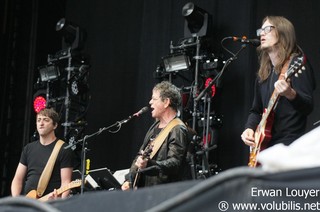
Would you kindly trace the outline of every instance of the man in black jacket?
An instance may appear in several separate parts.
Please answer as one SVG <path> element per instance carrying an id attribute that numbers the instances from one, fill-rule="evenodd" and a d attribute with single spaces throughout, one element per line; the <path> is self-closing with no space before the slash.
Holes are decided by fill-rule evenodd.
<path id="1" fill-rule="evenodd" d="M 181 96 L 177 87 L 167 81 L 163 81 L 155 86 L 153 89 L 152 97 L 149 103 L 152 110 L 152 117 L 156 119 L 156 122 L 151 126 L 146 135 L 143 143 L 140 149 L 140 153 L 133 161 L 127 181 L 122 186 L 122 190 L 127 190 L 131 187 L 143 187 L 172 182 L 182 180 L 184 171 L 186 167 L 186 161 L 185 161 L 188 143 L 186 127 L 177 116 L 178 108 L 181 103 Z M 157 151 L 156 144 L 157 136 L 169 125 L 175 122 L 179 122 L 170 131 L 161 144 L 161 145 Z M 147 157 L 149 152 L 154 156 L 151 158 Z M 138 175 L 136 174 L 139 169 Z"/>

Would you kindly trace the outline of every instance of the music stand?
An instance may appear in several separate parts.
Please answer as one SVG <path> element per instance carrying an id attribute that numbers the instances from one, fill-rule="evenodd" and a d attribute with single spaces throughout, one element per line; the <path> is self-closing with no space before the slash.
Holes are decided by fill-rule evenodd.
<path id="1" fill-rule="evenodd" d="M 121 185 L 114 177 L 108 168 L 101 168 L 99 169 L 90 170 L 88 174 L 89 175 L 94 179 L 94 180 L 100 187 L 100 188 L 108 190 L 121 189 Z"/>
<path id="2" fill-rule="evenodd" d="M 88 174 L 85 178 L 85 182 L 84 189 L 86 191 L 101 190 L 100 185 L 98 185 L 96 181 L 89 175 Z M 81 179 L 81 175 L 82 177 L 80 170 L 76 169 L 78 170 L 73 170 L 72 178 L 72 182 L 73 181 Z"/>

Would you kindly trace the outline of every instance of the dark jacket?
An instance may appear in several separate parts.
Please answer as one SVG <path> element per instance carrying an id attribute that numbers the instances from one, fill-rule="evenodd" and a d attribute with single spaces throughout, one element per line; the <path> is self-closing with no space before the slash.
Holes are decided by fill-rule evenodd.
<path id="1" fill-rule="evenodd" d="M 153 158 L 149 160 L 146 168 L 140 175 L 139 180 L 138 187 L 143 187 L 172 182 L 179 181 L 184 178 L 184 174 L 187 168 L 186 161 L 186 155 L 188 143 L 187 132 L 187 128 L 183 125 L 176 125 L 171 131 L 156 154 Z M 140 150 L 144 150 L 149 143 L 150 139 L 154 139 L 161 129 L 158 128 L 159 123 L 157 120 L 150 128 L 147 133 L 145 137 L 144 142 L 140 149 Z M 134 180 L 134 176 L 138 168 L 134 165 L 138 155 L 133 162 L 130 171 L 131 180 Z"/>

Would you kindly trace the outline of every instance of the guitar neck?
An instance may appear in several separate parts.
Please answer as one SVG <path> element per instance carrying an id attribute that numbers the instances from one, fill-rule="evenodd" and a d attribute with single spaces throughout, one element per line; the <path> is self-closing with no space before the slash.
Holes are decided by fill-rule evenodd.
<path id="1" fill-rule="evenodd" d="M 59 195 L 68 190 L 71 189 L 71 186 L 67 185 L 67 186 L 62 187 L 58 189 L 56 189 L 57 193 L 57 195 Z M 49 198 L 49 194 L 48 194 L 44 196 L 38 199 L 41 201 L 47 201 Z"/>
<path id="2" fill-rule="evenodd" d="M 77 180 L 73 181 L 68 184 L 57 189 L 56 188 L 57 195 L 61 195 L 64 192 L 73 188 L 81 186 L 82 182 L 81 180 Z M 44 196 L 38 199 L 41 201 L 47 201 L 49 197 L 49 194 L 48 194 Z"/>
<path id="3" fill-rule="evenodd" d="M 143 152 L 141 156 L 142 156 L 143 159 L 150 158 L 150 155 L 152 151 L 153 145 L 152 141 L 151 143 L 148 144 Z M 137 189 L 137 185 L 140 177 L 140 173 L 138 172 L 142 169 L 138 168 L 135 177 L 132 188 Z"/>
<path id="4" fill-rule="evenodd" d="M 279 94 L 277 92 L 273 91 L 272 95 L 268 103 L 268 105 L 263 114 L 261 120 L 259 124 L 260 126 L 264 126 L 271 112 L 274 110 L 275 106 L 279 99 Z"/>
<path id="5" fill-rule="evenodd" d="M 72 188 L 71 184 L 69 184 L 67 185 L 62 187 L 58 189 L 57 190 L 57 194 L 59 195 L 66 191 L 71 189 Z"/>

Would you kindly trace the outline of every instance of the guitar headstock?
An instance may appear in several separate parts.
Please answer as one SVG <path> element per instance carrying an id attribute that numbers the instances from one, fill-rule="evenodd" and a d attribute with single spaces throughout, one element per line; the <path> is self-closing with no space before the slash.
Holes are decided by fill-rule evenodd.
<path id="1" fill-rule="evenodd" d="M 66 185 L 61 187 L 57 190 L 58 192 L 58 194 L 60 194 L 70 189 L 75 188 L 81 186 L 82 182 L 82 180 L 81 179 L 77 179 L 73 181 L 72 181 Z"/>
<path id="2" fill-rule="evenodd" d="M 297 57 L 290 66 L 288 70 L 285 74 L 285 78 L 286 80 L 290 78 L 292 75 L 296 75 L 294 76 L 298 77 L 298 75 L 302 73 L 305 69 L 304 63 L 305 65 L 305 59 L 304 55 Z"/>
<path id="3" fill-rule="evenodd" d="M 72 188 L 73 188 L 81 186 L 82 182 L 82 180 L 81 179 L 77 179 L 69 183 L 69 187 Z"/>

